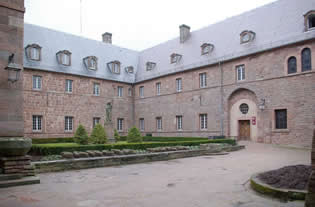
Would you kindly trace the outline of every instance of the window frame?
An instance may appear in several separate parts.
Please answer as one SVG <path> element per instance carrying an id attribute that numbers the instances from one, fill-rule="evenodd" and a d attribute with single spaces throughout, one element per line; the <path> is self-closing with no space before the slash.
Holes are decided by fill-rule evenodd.
<path id="1" fill-rule="evenodd" d="M 236 68 L 236 81 L 238 82 L 245 81 L 246 79 L 246 75 L 245 64 L 240 64 L 242 65 L 238 65 L 234 68 Z M 241 71 L 239 74 L 239 68 L 240 70 L 241 68 L 240 72 Z"/>
<path id="2" fill-rule="evenodd" d="M 107 67 L 110 72 L 114 74 L 120 74 L 121 70 L 121 65 L 120 61 L 116 60 L 114 61 L 112 61 L 107 63 Z"/>
<path id="3" fill-rule="evenodd" d="M 93 85 L 93 95 L 96 96 L 100 96 L 100 83 L 98 83 L 94 82 Z"/>
<path id="4" fill-rule="evenodd" d="M 146 62 L 146 71 L 150 71 L 156 68 L 156 63 L 154 62 L 148 62 L 150 61 Z"/>
<path id="5" fill-rule="evenodd" d="M 35 132 L 42 132 L 43 128 L 43 116 L 41 115 L 32 115 L 32 131 Z"/>
<path id="6" fill-rule="evenodd" d="M 32 78 L 32 89 L 35 90 L 39 91 L 42 90 L 42 76 L 37 75 L 33 75 Z"/>
<path id="7" fill-rule="evenodd" d="M 27 59 L 34 61 L 41 61 L 42 58 L 40 57 L 42 57 L 41 52 L 42 47 L 37 44 L 29 44 L 31 45 L 27 45 L 25 48 L 25 52 Z M 32 51 L 34 48 L 38 53 L 38 57 L 36 58 L 34 58 L 32 54 L 33 54 Z"/>
<path id="8" fill-rule="evenodd" d="M 71 66 L 71 54 L 73 54 L 69 51 L 67 50 L 63 50 L 61 51 L 60 51 L 56 53 L 57 61 L 60 65 L 67 66 Z M 66 60 L 63 58 L 68 57 L 67 61 L 69 62 L 63 62 Z"/>
<path id="9" fill-rule="evenodd" d="M 117 96 L 119 97 L 123 97 L 123 86 L 118 86 L 117 89 Z"/>
<path id="10" fill-rule="evenodd" d="M 288 75 L 292 74 L 296 74 L 297 72 L 297 58 L 294 56 L 290 56 L 287 60 L 287 73 Z M 290 69 L 292 63 L 290 63 L 293 59 L 295 62 L 295 66 L 294 66 L 295 68 L 293 72 L 291 67 Z"/>
<path id="11" fill-rule="evenodd" d="M 176 92 L 178 92 L 178 93 L 183 91 L 182 78 L 180 77 L 181 78 L 176 78 L 175 82 L 176 86 Z"/>
<path id="12" fill-rule="evenodd" d="M 117 131 L 122 132 L 123 130 L 124 119 L 122 118 L 117 118 Z"/>
<path id="13" fill-rule="evenodd" d="M 140 118 L 139 121 L 139 127 L 140 131 L 145 131 L 145 125 L 144 118 Z"/>
<path id="14" fill-rule="evenodd" d="M 65 82 L 65 92 L 68 93 L 72 93 L 73 91 L 73 80 L 69 79 L 66 79 Z M 70 82 L 70 86 L 69 84 Z"/>
<path id="15" fill-rule="evenodd" d="M 162 131 L 163 128 L 162 117 L 156 117 L 156 130 L 158 131 Z"/>
<path id="16" fill-rule="evenodd" d="M 312 52 L 310 48 L 307 47 L 305 48 L 301 51 L 301 64 L 302 68 L 301 71 L 304 72 L 311 71 L 312 69 Z M 309 60 L 308 64 L 305 65 L 305 60 L 306 62 L 305 58 L 309 58 Z M 308 51 L 309 51 L 309 56 L 306 56 L 305 52 Z M 307 67 L 308 66 L 310 67 Z"/>
<path id="17" fill-rule="evenodd" d="M 213 50 L 214 49 L 214 45 L 209 43 L 204 43 L 200 46 L 201 48 L 201 55 L 206 55 L 210 54 Z"/>
<path id="18" fill-rule="evenodd" d="M 99 117 L 93 117 L 93 123 L 92 124 L 93 130 L 97 124 L 101 124 L 100 123 L 101 118 Z"/>
<path id="19" fill-rule="evenodd" d="M 274 112 L 274 121 L 275 119 L 274 125 L 274 129 L 277 130 L 288 130 L 288 110 L 286 108 L 282 108 L 280 109 L 275 109 Z M 281 113 L 279 112 L 284 112 L 284 117 L 278 117 L 278 113 Z M 281 120 L 281 118 L 283 119 L 285 120 Z M 281 123 L 282 122 L 284 123 Z"/>
<path id="20" fill-rule="evenodd" d="M 182 131 L 183 129 L 183 116 L 181 115 L 177 115 L 176 118 L 176 130 L 178 131 Z"/>
<path id="21" fill-rule="evenodd" d="M 305 32 L 315 30 L 315 25 L 311 27 L 310 24 L 310 20 L 311 16 L 313 18 L 315 18 L 315 10 L 311 10 L 309 11 L 305 14 L 304 15 L 304 22 Z"/>
<path id="22" fill-rule="evenodd" d="M 130 86 L 128 89 L 128 96 L 130 96 L 131 97 L 133 93 L 132 90 L 132 88 Z"/>
<path id="23" fill-rule="evenodd" d="M 83 59 L 84 65 L 85 65 L 87 69 L 95 71 L 98 69 L 98 58 L 95 56 L 88 56 Z M 92 65 L 92 62 L 94 62 L 94 65 Z"/>
<path id="24" fill-rule="evenodd" d="M 208 128 L 208 120 L 207 113 L 201 113 L 203 114 L 199 114 L 199 120 L 200 130 L 207 130 Z"/>
<path id="25" fill-rule="evenodd" d="M 144 86 L 139 86 L 139 96 L 140 98 L 144 98 Z"/>
<path id="26" fill-rule="evenodd" d="M 73 132 L 74 124 L 74 117 L 72 116 L 65 116 L 65 125 L 64 123 L 65 128 L 64 128 L 65 130 L 63 131 L 68 132 Z"/>
<path id="27" fill-rule="evenodd" d="M 203 88 L 207 87 L 207 73 L 205 72 L 201 73 L 199 73 L 199 88 Z"/>
<path id="28" fill-rule="evenodd" d="M 156 85 L 156 95 L 159 96 L 161 95 L 161 82 L 157 82 Z"/>

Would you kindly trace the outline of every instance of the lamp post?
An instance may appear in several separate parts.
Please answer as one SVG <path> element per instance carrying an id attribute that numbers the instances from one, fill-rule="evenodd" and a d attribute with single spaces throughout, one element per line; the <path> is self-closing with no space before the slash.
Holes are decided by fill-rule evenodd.
<path id="1" fill-rule="evenodd" d="M 7 66 L 5 67 L 5 70 L 9 71 L 8 72 L 8 81 L 13 82 L 11 83 L 18 81 L 20 76 L 20 73 L 22 69 L 22 66 L 16 63 L 13 63 L 14 53 L 9 56 L 9 62 Z"/>

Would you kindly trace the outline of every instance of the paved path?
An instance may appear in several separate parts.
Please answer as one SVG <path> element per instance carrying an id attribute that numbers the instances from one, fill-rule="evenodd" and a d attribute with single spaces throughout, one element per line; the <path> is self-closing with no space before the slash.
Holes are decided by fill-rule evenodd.
<path id="1" fill-rule="evenodd" d="M 288 207 L 300 207 L 304 206 L 303 202 L 293 202 L 285 203 L 256 194 L 248 187 L 248 179 L 254 173 L 294 164 L 310 164 L 310 151 L 290 149 L 255 143 L 246 143 L 247 149 L 220 156 L 206 156 L 166 161 L 102 168 L 56 173 L 40 174 L 42 184 L 38 185 L 16 187 L 5 189 L 0 189 L 0 207 L 7 207 L 131 207 Z"/>

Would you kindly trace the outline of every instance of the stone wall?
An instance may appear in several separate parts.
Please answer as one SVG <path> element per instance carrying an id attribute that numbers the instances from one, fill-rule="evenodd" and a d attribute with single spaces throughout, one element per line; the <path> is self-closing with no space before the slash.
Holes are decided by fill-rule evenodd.
<path id="1" fill-rule="evenodd" d="M 132 86 L 127 84 L 97 79 L 64 74 L 25 69 L 24 76 L 24 109 L 25 136 L 30 137 L 71 137 L 80 123 L 86 128 L 89 133 L 93 130 L 93 117 L 100 117 L 100 124 L 104 125 L 104 120 L 106 120 L 106 104 L 110 102 L 112 105 L 112 124 L 107 125 L 107 132 L 112 138 L 113 129 L 117 124 L 117 118 L 123 118 L 124 120 L 122 135 L 132 126 L 132 96 L 128 96 L 128 89 Z M 40 115 L 43 117 L 42 130 L 39 132 L 33 132 L 32 127 L 32 115 Z M 74 116 L 74 128 L 72 132 L 65 132 L 64 120 L 66 116 Z M 37 75 L 42 77 L 42 90 L 33 90 L 32 85 L 32 75 Z M 65 92 L 65 79 L 73 80 L 73 92 L 69 93 Z M 93 83 L 100 83 L 100 96 L 93 95 Z M 123 87 L 123 97 L 118 97 L 117 90 L 118 85 Z"/>
<path id="2" fill-rule="evenodd" d="M 8 65 L 8 57 L 14 52 L 14 62 L 22 66 L 23 64 L 23 44 L 24 12 L 24 0 L 0 0 L 0 38 L 1 42 L 0 47 L 0 114 L 0 137 L 9 136 L 23 136 L 23 132 L 24 128 L 23 123 L 23 95 L 22 88 L 23 84 L 21 79 L 14 83 L 8 82 L 8 72 L 3 69 Z"/>
<path id="3" fill-rule="evenodd" d="M 221 67 L 223 72 L 223 107 L 224 111 L 223 130 L 225 135 L 231 136 L 230 123 L 230 112 L 232 103 L 242 99 L 244 93 L 253 93 L 257 107 L 257 115 L 256 119 L 257 129 L 257 141 L 269 143 L 307 147 L 311 146 L 312 131 L 315 121 L 315 109 L 313 106 L 315 102 L 315 90 L 314 86 L 315 78 L 314 74 L 315 68 L 315 41 L 309 41 L 302 43 L 284 47 L 238 59 L 207 67 L 170 75 L 147 81 L 135 84 L 135 123 L 139 128 L 139 119 L 144 117 L 145 123 L 145 131 L 142 133 L 152 133 L 156 136 L 203 136 L 220 135 L 220 126 L 221 115 L 220 110 L 221 90 L 220 86 L 221 80 Z M 280 130 L 275 129 L 275 120 L 274 109 L 287 109 L 288 121 L 288 129 Z M 312 56 L 312 70 L 308 72 L 301 72 L 301 52 L 304 47 L 308 47 L 313 51 Z M 297 57 L 297 73 L 288 75 L 287 72 L 287 59 L 291 56 Z M 245 73 L 246 77 L 244 81 L 237 81 L 235 66 L 245 64 Z M 208 130 L 200 130 L 199 121 L 199 114 L 208 113 Z M 199 88 L 199 73 L 207 72 L 207 88 Z M 176 130 L 176 115 L 183 115 L 183 130 L 179 131 Z M 175 79 L 182 78 L 183 89 L 182 92 L 176 92 Z M 156 126 L 156 117 L 162 117 L 163 127 L 162 131 L 157 131 Z M 155 86 L 157 82 L 161 82 L 161 95 L 156 95 Z M 265 99 L 265 110 L 258 110 L 261 99 Z M 144 98 L 139 97 L 139 86 L 144 86 Z M 236 91 L 243 91 L 243 93 L 235 94 Z"/>

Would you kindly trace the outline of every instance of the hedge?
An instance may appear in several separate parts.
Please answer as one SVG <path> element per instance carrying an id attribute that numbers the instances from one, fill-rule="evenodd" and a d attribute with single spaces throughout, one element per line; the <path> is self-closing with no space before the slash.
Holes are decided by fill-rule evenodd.
<path id="1" fill-rule="evenodd" d="M 59 138 L 32 138 L 32 143 L 35 144 L 40 144 L 57 143 L 71 143 L 75 142 L 73 137 L 61 137 Z"/>
<path id="2" fill-rule="evenodd" d="M 59 144 L 60 143 L 52 144 L 33 144 L 31 149 L 29 153 L 33 155 L 42 155 L 42 156 L 58 154 L 65 151 L 71 152 L 76 151 L 99 150 L 123 149 L 144 150 L 148 148 L 160 147 L 171 146 L 197 146 L 201 144 L 212 143 L 225 143 L 235 145 L 237 141 L 229 139 L 217 139 L 213 140 L 192 141 L 162 142 L 156 142 L 134 143 L 125 143 L 109 144 L 79 145 L 75 143 L 71 143 Z"/>

